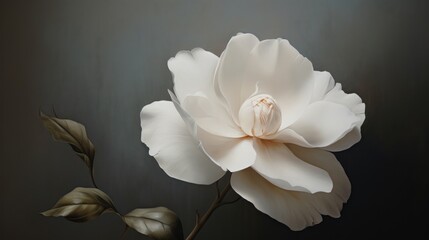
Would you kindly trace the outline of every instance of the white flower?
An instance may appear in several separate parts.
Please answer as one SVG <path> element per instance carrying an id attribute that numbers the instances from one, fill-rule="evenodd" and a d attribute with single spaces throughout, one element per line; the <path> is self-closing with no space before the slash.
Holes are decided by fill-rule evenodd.
<path id="1" fill-rule="evenodd" d="M 168 66 L 173 75 L 175 95 L 170 92 L 172 101 L 158 101 L 145 106 L 141 112 L 142 140 L 148 147 L 160 166 L 169 176 L 188 182 L 200 184 L 210 184 L 222 177 L 227 170 L 232 172 L 231 185 L 238 194 L 254 204 L 256 208 L 288 226 L 295 231 L 322 222 L 321 214 L 339 218 L 343 203 L 349 198 L 351 188 L 350 183 L 343 169 L 332 153 L 328 152 L 345 150 L 360 140 L 360 128 L 365 118 L 365 106 L 358 95 L 344 93 L 339 83 L 335 83 L 330 73 L 314 71 L 311 62 L 303 56 L 284 39 L 259 41 L 253 34 L 239 34 L 230 40 L 220 58 L 211 53 L 199 48 L 189 51 L 182 51 L 168 61 Z"/>

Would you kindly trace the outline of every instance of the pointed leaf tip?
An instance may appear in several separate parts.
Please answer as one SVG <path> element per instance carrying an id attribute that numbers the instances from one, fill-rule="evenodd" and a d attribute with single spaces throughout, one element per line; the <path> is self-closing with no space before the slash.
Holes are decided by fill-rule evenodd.
<path id="1" fill-rule="evenodd" d="M 86 188 L 78 187 L 73 190 L 62 197 L 51 209 L 41 213 L 43 216 L 52 217 L 63 217 L 70 221 L 77 222 L 85 222 L 93 219 L 97 217 L 103 213 L 109 211 L 115 211 L 112 201 L 108 195 L 100 190 L 95 188 Z"/>
<path id="2" fill-rule="evenodd" d="M 67 143 L 70 145 L 75 152 L 85 163 L 90 169 L 91 173 L 95 154 L 95 148 L 90 140 L 87 135 L 84 125 L 81 124 L 72 120 L 48 116 L 40 111 L 39 113 L 43 124 L 52 136 L 54 140 Z"/>

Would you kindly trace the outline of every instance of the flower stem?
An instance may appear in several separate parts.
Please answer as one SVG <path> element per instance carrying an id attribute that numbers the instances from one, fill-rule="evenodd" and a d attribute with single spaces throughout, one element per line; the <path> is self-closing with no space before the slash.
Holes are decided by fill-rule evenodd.
<path id="1" fill-rule="evenodd" d="M 94 176 L 94 171 L 92 168 L 90 171 L 91 180 L 93 184 L 94 187 L 98 189 L 99 189 L 97 185 L 96 184 Z"/>
<path id="2" fill-rule="evenodd" d="M 231 188 L 231 185 L 229 181 L 226 186 L 221 192 L 218 190 L 218 193 L 215 199 L 212 203 L 209 208 L 206 212 L 201 218 L 197 211 L 196 217 L 196 221 L 195 225 L 193 229 L 186 239 L 187 240 L 193 240 L 201 229 L 205 224 L 211 215 L 217 208 L 221 206 L 233 202 L 222 203 L 223 200 Z M 218 182 L 216 182 L 216 186 L 219 190 L 218 186 Z"/>
<path id="3" fill-rule="evenodd" d="M 125 227 L 121 235 L 120 240 L 121 240 L 125 239 L 125 235 L 128 229 L 129 229 L 128 225 L 125 224 Z"/>

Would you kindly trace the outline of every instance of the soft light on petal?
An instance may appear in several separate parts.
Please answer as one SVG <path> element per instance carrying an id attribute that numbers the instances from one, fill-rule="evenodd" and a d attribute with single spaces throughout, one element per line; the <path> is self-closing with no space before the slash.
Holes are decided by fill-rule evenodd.
<path id="1" fill-rule="evenodd" d="M 231 116 L 222 106 L 213 102 L 200 92 L 193 95 L 189 95 L 183 100 L 181 105 L 185 110 L 192 118 L 198 126 L 211 133 L 217 135 L 227 137 L 237 138 L 242 137 L 246 135 L 240 128 L 233 120 Z"/>
<path id="2" fill-rule="evenodd" d="M 334 88 L 329 91 L 324 97 L 324 100 L 327 101 L 337 103 L 343 105 L 347 107 L 354 113 L 358 115 L 363 114 L 364 114 L 365 110 L 365 105 L 366 104 L 362 103 L 362 99 L 356 94 L 352 93 L 350 94 L 346 94 L 342 89 L 342 85 L 339 83 L 337 83 Z"/>
<path id="3" fill-rule="evenodd" d="M 325 96 L 334 86 L 335 82 L 332 76 L 329 72 L 324 71 L 322 72 L 318 71 L 314 71 L 314 86 L 312 100 L 311 102 L 315 102 L 318 101 L 323 100 Z"/>
<path id="4" fill-rule="evenodd" d="M 168 67 L 173 76 L 174 86 L 174 90 L 180 102 L 188 95 L 193 94 L 199 91 L 204 92 L 209 92 L 213 91 L 213 82 L 214 74 L 219 58 L 212 53 L 199 48 L 196 48 L 191 51 L 181 51 L 177 53 L 175 57 L 169 59 L 168 63 Z"/>
<path id="5" fill-rule="evenodd" d="M 267 94 L 272 96 L 276 101 L 282 112 L 282 124 L 280 128 L 283 129 L 293 123 L 302 113 L 307 105 L 309 104 L 312 97 L 314 85 L 314 78 L 313 67 L 310 61 L 304 57 L 285 39 L 272 39 L 262 41 L 256 46 L 252 50 L 249 57 L 248 75 L 257 80 L 259 89 L 257 94 Z"/>
<path id="6" fill-rule="evenodd" d="M 314 193 L 317 192 L 330 192 L 332 189 L 332 181 L 328 173 L 324 170 L 307 163 L 295 156 L 285 144 L 266 141 L 257 141 L 255 145 L 257 146 L 257 158 L 252 168 L 272 183 L 277 186 L 284 189 Z"/>
<path id="7" fill-rule="evenodd" d="M 232 188 L 242 197 L 253 204 L 258 210 L 268 215 L 278 221 L 288 226 L 291 230 L 298 231 L 303 229 L 308 226 L 312 226 L 321 222 L 322 218 L 318 212 L 313 207 L 309 208 L 307 203 L 302 202 L 296 197 L 298 192 L 289 191 L 277 187 L 261 176 L 257 172 L 250 168 L 232 174 L 231 181 Z"/>
<path id="8" fill-rule="evenodd" d="M 346 107 L 342 105 L 325 101 L 318 101 L 308 106 L 302 116 L 288 128 L 295 132 L 309 143 L 311 147 L 325 147 L 339 140 L 352 130 L 360 120 L 357 116 Z M 306 143 L 297 145 L 306 146 Z"/>
<path id="9" fill-rule="evenodd" d="M 220 93 L 226 101 L 230 109 L 233 118 L 238 124 L 238 112 L 242 102 L 250 96 L 256 89 L 256 80 L 249 77 L 247 70 L 250 51 L 260 42 L 254 35 L 245 33 L 247 34 L 239 34 L 231 38 L 226 48 L 220 58 L 215 77 L 215 83 L 219 89 Z"/>
<path id="10" fill-rule="evenodd" d="M 324 100 L 341 104 L 349 108 L 359 119 L 352 131 L 336 142 L 324 148 L 330 151 L 341 151 L 349 148 L 356 143 L 360 141 L 361 137 L 361 133 L 360 129 L 365 119 L 365 105 L 362 100 L 358 95 L 353 93 L 349 94 L 345 93 L 342 89 L 341 84 L 337 83 L 334 88 L 325 95 Z"/>
<path id="11" fill-rule="evenodd" d="M 256 156 L 256 152 L 253 146 L 253 139 L 249 137 L 237 138 L 231 138 L 218 136 L 207 132 L 200 128 L 198 130 L 198 138 L 200 141 L 202 146 L 206 153 L 214 162 L 225 170 L 228 170 L 232 172 L 238 171 L 246 168 L 252 165 L 255 161 Z"/>
<path id="12" fill-rule="evenodd" d="M 314 149 L 306 149 L 296 146 L 291 147 L 294 154 L 305 161 L 327 171 L 333 179 L 333 187 L 332 192 L 328 193 L 321 192 L 312 194 L 281 189 L 264 178 L 251 168 L 246 169 L 232 174 L 231 183 L 234 190 L 244 198 L 254 204 L 257 209 L 265 213 L 280 222 L 287 225 L 293 230 L 298 231 L 310 226 L 320 223 L 322 220 L 322 215 L 328 215 L 332 217 L 339 217 L 343 204 L 349 198 L 351 188 L 350 183 L 343 169 L 336 159 L 334 155 L 322 150 Z"/>
<path id="13" fill-rule="evenodd" d="M 162 169 L 171 177 L 188 182 L 199 184 L 210 184 L 216 181 L 223 176 L 225 172 L 215 164 L 209 158 L 198 145 L 198 143 L 188 130 L 184 122 L 175 108 L 172 102 L 168 101 L 158 101 L 145 106 L 142 110 L 140 115 L 142 128 L 141 141 L 149 147 L 149 154 L 155 158 Z"/>
<path id="14" fill-rule="evenodd" d="M 348 133 L 343 137 L 336 142 L 325 147 L 323 149 L 334 152 L 342 151 L 347 149 L 354 145 L 356 143 L 360 141 L 361 137 L 361 133 L 360 126 L 357 126 L 353 128 L 353 130 Z"/>
<path id="15" fill-rule="evenodd" d="M 169 90 L 168 91 L 168 92 L 175 107 L 180 116 L 183 120 L 190 134 L 196 139 L 197 139 L 197 126 L 194 120 L 182 107 L 179 101 L 174 93 Z"/>
<path id="16" fill-rule="evenodd" d="M 328 215 L 335 218 L 340 217 L 340 212 L 342 208 L 342 204 L 346 202 L 349 198 L 351 193 L 351 184 L 343 168 L 336 158 L 334 154 L 320 149 L 310 149 L 301 147 L 294 145 L 290 145 L 289 148 L 296 156 L 308 163 L 327 171 L 331 177 L 333 182 L 333 188 L 331 193 L 327 193 L 303 194 L 307 200 L 313 201 L 313 205 L 317 207 L 319 212 L 324 215 Z"/>
<path id="17" fill-rule="evenodd" d="M 274 134 L 266 136 L 263 136 L 262 139 L 269 140 L 274 141 L 272 142 L 287 143 L 296 144 L 296 145 L 308 147 L 313 147 L 309 142 L 300 135 L 293 130 L 288 128 L 286 128 Z"/>

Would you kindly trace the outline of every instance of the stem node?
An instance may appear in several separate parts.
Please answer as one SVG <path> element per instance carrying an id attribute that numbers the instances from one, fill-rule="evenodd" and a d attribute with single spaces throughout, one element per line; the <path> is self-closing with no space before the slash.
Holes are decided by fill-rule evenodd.
<path id="1" fill-rule="evenodd" d="M 228 182 L 227 186 L 221 191 L 220 191 L 218 182 L 216 182 L 217 197 L 216 198 L 212 203 L 209 208 L 204 215 L 200 216 L 197 209 L 196 214 L 196 223 L 193 229 L 186 239 L 187 240 L 193 240 L 198 233 L 205 224 L 213 212 L 219 207 L 226 204 L 222 202 L 228 192 L 231 188 L 230 182 Z M 235 202 L 236 200 L 232 201 Z M 228 202 L 231 203 L 233 202 Z"/>

